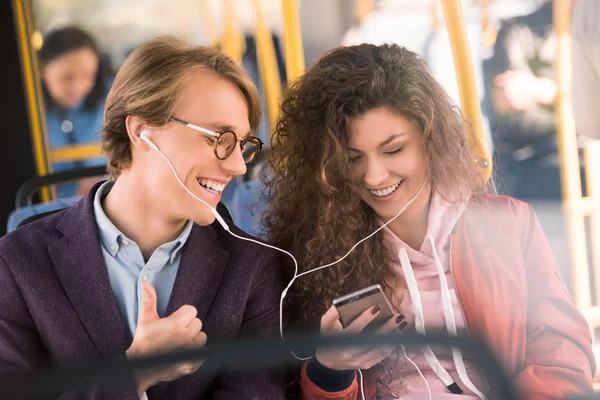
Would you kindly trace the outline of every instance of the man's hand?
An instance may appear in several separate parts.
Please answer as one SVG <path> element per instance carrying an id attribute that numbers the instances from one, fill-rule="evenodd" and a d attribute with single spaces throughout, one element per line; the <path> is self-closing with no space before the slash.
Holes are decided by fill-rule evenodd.
<path id="1" fill-rule="evenodd" d="M 204 347 L 207 339 L 206 335 L 202 330 L 202 322 L 196 317 L 197 311 L 193 306 L 185 305 L 180 308 L 169 316 L 161 319 L 157 312 L 157 297 L 156 292 L 152 285 L 142 282 L 143 291 L 141 311 L 139 317 L 135 336 L 132 344 L 126 353 L 126 359 L 166 353 L 173 351 Z M 160 382 L 171 381 L 185 375 L 193 373 L 201 367 L 203 361 L 196 361 L 165 367 L 142 371 L 136 374 L 136 387 L 139 395 L 143 394 L 148 388 Z"/>

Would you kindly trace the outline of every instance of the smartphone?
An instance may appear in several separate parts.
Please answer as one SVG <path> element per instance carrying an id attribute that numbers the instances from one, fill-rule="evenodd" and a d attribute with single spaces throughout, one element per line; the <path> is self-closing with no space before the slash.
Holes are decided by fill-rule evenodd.
<path id="1" fill-rule="evenodd" d="M 381 310 L 379 314 L 364 330 L 372 331 L 377 329 L 387 322 L 395 314 L 394 310 L 379 284 L 376 284 L 368 287 L 338 298 L 333 301 L 334 306 L 336 307 L 339 314 L 341 323 L 344 328 L 346 327 L 367 309 L 374 306 L 379 306 Z"/>

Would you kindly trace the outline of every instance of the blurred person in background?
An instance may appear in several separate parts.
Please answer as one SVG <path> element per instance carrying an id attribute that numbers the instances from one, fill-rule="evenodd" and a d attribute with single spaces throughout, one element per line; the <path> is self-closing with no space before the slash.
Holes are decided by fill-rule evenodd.
<path id="1" fill-rule="evenodd" d="M 557 40 L 554 32 L 552 15 L 553 9 L 551 0 L 540 0 L 538 9 L 532 13 L 507 20 L 503 23 L 498 33 L 493 55 L 484 65 L 484 73 L 487 93 L 492 107 L 490 117 L 497 153 L 499 168 L 503 175 L 499 187 L 509 195 L 524 200 L 536 199 L 555 200 L 561 199 L 561 192 L 556 135 L 557 130 L 556 113 L 554 104 L 557 91 L 554 62 L 557 54 Z"/>
<path id="2" fill-rule="evenodd" d="M 112 77 L 107 62 L 102 56 L 100 49 L 92 36 L 77 26 L 67 26 L 48 33 L 39 52 L 39 58 L 42 80 L 42 87 L 46 111 L 47 133 L 50 149 L 54 150 L 75 145 L 91 144 L 100 142 L 105 99 L 112 81 Z M 59 198 L 80 195 L 88 191 L 99 178 L 88 178 L 76 183 L 58 185 L 57 194 Z M 54 172 L 58 172 L 86 167 L 105 165 L 105 157 L 94 157 L 86 160 L 54 163 L 53 168 Z"/>
<path id="3" fill-rule="evenodd" d="M 597 109 L 597 105 L 600 101 L 600 2 L 596 0 L 572 0 L 572 36 L 573 42 L 572 46 L 573 90 L 573 111 L 579 135 L 596 139 L 600 139 L 600 115 Z"/>

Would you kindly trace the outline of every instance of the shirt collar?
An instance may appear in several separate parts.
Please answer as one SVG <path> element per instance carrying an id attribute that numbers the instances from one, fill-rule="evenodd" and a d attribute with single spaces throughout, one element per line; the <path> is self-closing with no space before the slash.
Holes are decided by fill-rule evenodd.
<path id="1" fill-rule="evenodd" d="M 100 239 L 104 248 L 114 257 L 118 254 L 119 247 L 123 240 L 128 240 L 114 225 L 108 218 L 102 208 L 101 202 L 106 196 L 112 187 L 114 183 L 113 181 L 107 181 L 99 187 L 94 196 L 94 213 L 99 232 Z M 122 236 L 121 242 L 117 239 Z"/>
<path id="2" fill-rule="evenodd" d="M 192 220 L 188 220 L 184 229 L 177 239 L 160 247 L 167 251 L 169 255 L 169 262 L 173 263 L 176 258 L 181 252 L 181 250 L 185 244 L 191 232 L 192 228 L 194 224 Z"/>
<path id="3" fill-rule="evenodd" d="M 131 239 L 127 238 L 110 220 L 106 215 L 102 207 L 102 201 L 109 192 L 114 184 L 114 181 L 107 181 L 99 187 L 94 196 L 94 213 L 99 232 L 100 239 L 105 249 L 110 253 L 112 257 L 116 257 L 121 245 L 128 243 L 134 243 Z M 191 232 L 194 223 L 189 219 L 186 225 L 179 237 L 172 241 L 161 245 L 159 249 L 169 254 L 169 261 L 171 264 L 180 253 L 180 251 L 185 244 Z"/>

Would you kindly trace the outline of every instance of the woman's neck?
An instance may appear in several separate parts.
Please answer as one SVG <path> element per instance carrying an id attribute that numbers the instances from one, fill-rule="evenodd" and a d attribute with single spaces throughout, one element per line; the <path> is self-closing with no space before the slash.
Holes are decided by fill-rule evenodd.
<path id="1" fill-rule="evenodd" d="M 399 238 L 410 247 L 416 250 L 420 249 L 426 235 L 429 221 L 429 213 L 431 202 L 431 192 L 426 197 L 424 193 L 420 196 L 397 218 L 388 225 L 388 228 Z"/>
<path id="2" fill-rule="evenodd" d="M 146 262 L 154 251 L 161 245 L 176 239 L 182 232 L 187 221 L 170 218 L 159 212 L 162 208 L 158 205 L 152 193 L 144 186 L 143 179 L 136 178 L 130 171 L 126 171 L 119 177 L 102 203 L 103 210 L 112 223 L 124 234 L 138 245 Z"/>

